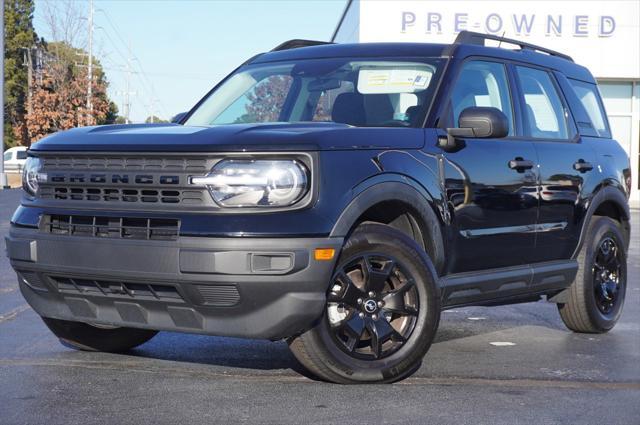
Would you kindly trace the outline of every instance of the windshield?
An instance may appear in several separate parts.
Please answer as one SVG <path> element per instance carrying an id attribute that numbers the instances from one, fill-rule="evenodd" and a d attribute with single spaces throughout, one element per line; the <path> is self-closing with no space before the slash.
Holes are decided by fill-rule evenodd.
<path id="1" fill-rule="evenodd" d="M 443 59 L 434 59 L 415 61 L 375 59 L 317 59 L 292 62 L 265 63 L 243 67 L 225 81 L 201 103 L 186 121 L 184 125 L 208 126 L 212 125 L 281 122 L 333 122 L 363 127 L 382 126 L 421 126 L 432 97 Z"/>

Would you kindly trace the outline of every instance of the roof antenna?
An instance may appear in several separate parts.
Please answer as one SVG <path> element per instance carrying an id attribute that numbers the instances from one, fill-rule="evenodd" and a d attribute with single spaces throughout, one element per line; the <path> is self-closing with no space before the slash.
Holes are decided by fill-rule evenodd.
<path id="1" fill-rule="evenodd" d="M 506 35 L 506 31 L 507 30 L 503 31 L 503 33 L 499 41 L 498 48 L 500 48 L 502 42 L 502 38 L 503 40 L 505 33 Z"/>

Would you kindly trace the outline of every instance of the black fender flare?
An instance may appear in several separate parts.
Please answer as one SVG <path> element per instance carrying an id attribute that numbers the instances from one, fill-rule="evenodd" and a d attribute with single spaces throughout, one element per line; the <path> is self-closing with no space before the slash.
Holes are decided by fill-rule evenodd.
<path id="1" fill-rule="evenodd" d="M 617 205 L 622 214 L 622 219 L 623 233 L 626 239 L 625 241 L 626 247 L 628 250 L 630 239 L 630 212 L 627 198 L 622 190 L 611 185 L 607 185 L 600 188 L 590 200 L 584 217 L 578 243 L 574 252 L 571 258 L 577 258 L 585 239 L 589 224 L 595 212 L 599 206 L 606 202 L 612 202 Z"/>
<path id="2" fill-rule="evenodd" d="M 424 226 L 422 230 L 424 243 L 439 274 L 444 269 L 445 261 L 445 246 L 442 228 L 443 224 L 436 213 L 437 208 L 431 195 L 419 184 L 402 175 L 391 175 L 386 174 L 386 181 L 382 181 L 378 178 L 372 178 L 360 184 L 354 191 L 356 195 L 342 212 L 336 222 L 329 236 L 343 237 L 347 236 L 361 215 L 367 210 L 378 203 L 386 201 L 399 201 L 411 207 L 412 212 L 416 214 Z"/>

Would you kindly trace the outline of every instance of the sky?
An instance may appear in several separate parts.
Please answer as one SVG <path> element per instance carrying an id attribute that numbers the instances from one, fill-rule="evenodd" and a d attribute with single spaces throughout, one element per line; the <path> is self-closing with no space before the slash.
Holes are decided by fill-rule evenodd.
<path id="1" fill-rule="evenodd" d="M 297 38 L 329 41 L 346 4 L 346 0 L 207 0 L 194 1 L 190 0 L 94 0 L 94 55 L 103 65 L 109 84 L 108 92 L 122 113 L 127 77 L 126 66 L 128 61 L 132 72 L 130 76 L 131 108 L 130 117 L 133 122 L 140 122 L 152 114 L 167 119 L 180 112 L 187 111 L 219 81 L 247 59 L 258 53 L 267 51 L 284 41 Z M 45 17 L 45 8 L 62 8 L 58 0 L 35 0 L 34 26 L 39 36 L 52 41 L 51 28 Z M 82 18 L 77 44 L 86 47 L 87 21 Z M 88 16 L 89 0 L 74 3 L 80 15 Z"/>

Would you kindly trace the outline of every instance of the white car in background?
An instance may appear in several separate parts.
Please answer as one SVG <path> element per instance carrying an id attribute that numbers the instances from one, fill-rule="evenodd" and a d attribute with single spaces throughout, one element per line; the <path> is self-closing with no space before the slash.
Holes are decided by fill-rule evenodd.
<path id="1" fill-rule="evenodd" d="M 22 146 L 9 148 L 5 151 L 3 156 L 4 166 L 4 171 L 7 173 L 21 173 L 24 167 L 27 157 L 27 148 Z"/>

